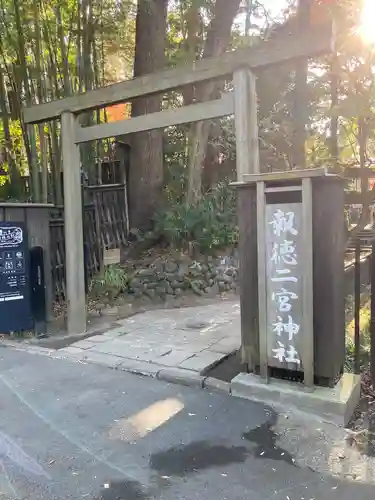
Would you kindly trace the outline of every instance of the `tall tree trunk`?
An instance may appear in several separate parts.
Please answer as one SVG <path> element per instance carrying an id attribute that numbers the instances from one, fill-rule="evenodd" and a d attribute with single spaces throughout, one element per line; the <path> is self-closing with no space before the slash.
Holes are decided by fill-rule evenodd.
<path id="1" fill-rule="evenodd" d="M 32 104 L 32 97 L 28 72 L 24 28 L 21 18 L 21 13 L 19 0 L 13 0 L 14 11 L 18 45 L 18 60 L 19 72 L 17 66 L 14 73 L 17 90 L 20 94 L 22 93 L 22 85 L 24 90 L 26 105 L 29 106 Z M 29 155 L 29 165 L 31 165 L 32 181 L 32 195 L 34 203 L 41 200 L 40 192 L 39 173 L 39 168 L 37 155 L 35 130 L 34 126 L 29 126 L 27 134 L 26 127 L 23 128 L 24 137 L 28 134 L 28 142 L 30 150 Z M 21 110 L 19 109 L 21 121 Z M 18 73 L 20 74 L 20 78 L 18 78 Z"/>
<path id="2" fill-rule="evenodd" d="M 58 127 L 56 120 L 50 121 L 50 160 L 53 183 L 52 184 L 53 188 L 52 193 L 53 202 L 57 205 L 63 205 L 63 191 L 61 173 L 61 150 L 58 137 L 59 136 Z M 48 64 L 48 73 L 46 79 L 46 85 L 47 95 L 51 95 L 53 99 L 56 98 L 52 83 L 52 73 L 55 71 Z"/>
<path id="3" fill-rule="evenodd" d="M 293 150 L 293 166 L 299 169 L 306 168 L 306 129 L 308 118 L 307 113 L 308 105 L 307 86 L 308 64 L 308 58 L 305 57 L 296 59 L 295 85 L 294 100 L 294 125 Z M 310 20 L 311 0 L 299 0 L 297 13 L 298 31 L 301 32 L 309 25 Z"/>
<path id="4" fill-rule="evenodd" d="M 58 136 L 57 124 L 55 120 L 50 123 L 51 138 L 50 147 L 51 163 L 52 167 L 53 179 L 53 192 L 52 194 L 55 205 L 63 205 L 63 193 L 61 173 L 61 151 Z"/>
<path id="5" fill-rule="evenodd" d="M 92 90 L 93 86 L 92 50 L 93 37 L 93 23 L 92 0 L 84 0 L 82 4 L 82 75 L 85 92 Z M 95 183 L 95 164 L 93 143 L 89 142 L 81 146 L 81 152 L 82 162 L 84 169 L 87 173 L 90 185 Z M 80 122 L 84 126 L 89 126 L 93 124 L 93 113 L 92 111 L 82 114 Z"/>
<path id="6" fill-rule="evenodd" d="M 253 11 L 253 0 L 246 0 L 246 10 L 245 29 L 245 36 L 248 37 L 250 36 L 251 26 L 251 19 Z"/>
<path id="7" fill-rule="evenodd" d="M 241 0 L 217 0 L 215 6 L 214 16 L 209 27 L 207 38 L 204 49 L 203 58 L 218 56 L 225 52 L 230 42 L 232 24 L 240 6 Z M 202 174 L 211 124 L 209 121 L 195 123 L 192 127 L 192 138 L 189 158 L 188 179 L 187 204 L 195 204 L 201 197 L 202 179 Z M 202 102 L 210 100 L 217 91 L 218 85 L 209 81 L 208 83 L 197 85 L 196 92 L 197 101 Z"/>
<path id="8" fill-rule="evenodd" d="M 330 155 L 333 168 L 336 173 L 339 173 L 340 170 L 339 165 L 339 157 L 338 134 L 338 130 L 339 120 L 338 115 L 337 108 L 339 101 L 339 65 L 338 54 L 333 54 L 331 61 L 331 66 L 330 70 L 331 76 L 330 81 L 331 79 L 331 106 L 332 114 L 331 118 L 330 135 Z"/>
<path id="9" fill-rule="evenodd" d="M 186 17 L 185 51 L 185 63 L 191 65 L 196 61 L 200 44 L 202 41 L 202 21 L 200 12 L 201 2 L 200 0 L 192 0 L 185 15 Z M 182 88 L 182 93 L 185 107 L 193 103 L 195 86 L 193 85 L 189 85 Z"/>
<path id="10" fill-rule="evenodd" d="M 163 184 L 163 131 L 159 130 L 135 134 L 132 140 L 131 163 L 129 176 L 130 196 L 130 219 L 132 228 L 146 229 L 150 226 L 156 209 L 160 202 Z M 165 64 L 165 41 L 168 0 L 138 0 L 138 6 L 136 24 L 136 42 L 134 72 L 135 77 L 160 70 Z M 158 112 L 161 108 L 162 96 L 157 96 L 135 99 L 132 105 L 132 117 L 148 113 Z"/>
<path id="11" fill-rule="evenodd" d="M 59 3 L 58 2 L 55 9 L 57 24 L 57 29 L 60 47 L 62 64 L 63 79 L 64 87 L 64 96 L 69 96 L 71 93 L 71 84 L 69 76 L 69 65 L 67 49 L 65 39 L 64 29 L 62 21 L 61 10 Z"/>
<path id="12" fill-rule="evenodd" d="M 3 126 L 4 134 L 4 140 L 6 153 L 6 157 L 8 165 L 12 196 L 13 196 L 20 191 L 20 173 L 17 167 L 13 151 L 12 142 L 9 124 L 9 121 L 5 88 L 4 76 L 2 71 L 0 68 L 0 109 L 2 117 Z"/>
<path id="13" fill-rule="evenodd" d="M 35 57 L 37 80 L 37 95 L 38 103 L 41 103 L 45 101 L 45 83 L 43 80 L 44 71 L 43 70 L 43 53 L 41 49 L 41 36 L 39 10 L 37 0 L 34 0 L 33 4 L 34 12 L 34 23 L 35 45 Z M 47 138 L 45 131 L 44 123 L 38 125 L 39 135 L 40 156 L 41 174 L 41 200 L 44 204 L 48 202 L 49 173 L 48 172 L 48 157 Z"/>

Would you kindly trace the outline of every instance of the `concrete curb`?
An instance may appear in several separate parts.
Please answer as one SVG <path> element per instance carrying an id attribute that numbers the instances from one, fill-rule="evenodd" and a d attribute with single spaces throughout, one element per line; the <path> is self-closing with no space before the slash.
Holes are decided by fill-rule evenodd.
<path id="1" fill-rule="evenodd" d="M 46 355 L 51 355 L 57 352 L 56 350 L 31 344 L 11 341 L 12 340 L 1 340 L 0 346 L 7 348 L 11 348 L 19 351 L 23 351 L 37 354 Z"/>
<path id="2" fill-rule="evenodd" d="M 232 380 L 231 385 L 232 396 L 257 401 L 273 406 L 280 404 L 291 409 L 295 409 L 309 415 L 313 414 L 324 422 L 340 426 L 346 426 L 349 422 L 360 399 L 360 376 L 345 372 L 333 388 L 315 386 L 313 390 L 307 390 L 303 386 L 286 381 L 273 379 L 267 384 L 257 375 L 246 373 L 240 373 Z"/>
<path id="3" fill-rule="evenodd" d="M 198 373 L 190 370 L 175 368 L 162 368 L 157 375 L 158 379 L 165 382 L 174 383 L 186 386 L 203 388 L 203 383 L 205 378 Z"/>
<path id="4" fill-rule="evenodd" d="M 123 359 L 123 360 L 117 368 L 117 369 L 134 374 L 147 377 L 157 378 L 160 371 L 161 367 L 153 364 L 141 361 L 138 361 L 130 359 Z"/>
<path id="5" fill-rule="evenodd" d="M 229 395 L 231 394 L 231 383 L 229 382 L 222 381 L 222 380 L 211 377 L 206 377 L 203 382 L 203 388 L 212 391 L 218 392 L 225 393 Z"/>
<path id="6" fill-rule="evenodd" d="M 40 338 L 32 338 L 27 341 L 28 345 L 32 345 L 42 347 L 56 349 L 60 349 L 66 347 L 79 341 L 84 340 L 97 335 L 102 335 L 112 329 L 118 328 L 120 325 L 115 321 L 104 323 L 98 328 L 90 329 L 84 333 L 65 335 L 52 335 L 48 337 Z"/>
<path id="7" fill-rule="evenodd" d="M 206 377 L 195 371 L 181 368 L 165 367 L 151 363 L 131 359 L 121 358 L 102 353 L 97 353 L 72 347 L 68 347 L 61 350 L 56 350 L 30 344 L 16 343 L 9 341 L 3 341 L 0 345 L 18 350 L 41 355 L 48 356 L 54 359 L 63 359 L 88 364 L 94 364 L 140 376 L 148 377 L 157 379 L 161 381 L 218 392 L 225 394 L 230 395 L 231 388 L 230 383 L 211 377 Z"/>

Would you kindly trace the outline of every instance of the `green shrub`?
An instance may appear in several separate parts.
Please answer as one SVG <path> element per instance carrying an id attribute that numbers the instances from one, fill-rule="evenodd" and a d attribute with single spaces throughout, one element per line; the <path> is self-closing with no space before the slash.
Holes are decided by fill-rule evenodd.
<path id="1" fill-rule="evenodd" d="M 361 370 L 364 370 L 367 366 L 369 362 L 371 341 L 371 335 L 370 331 L 371 323 L 371 319 L 370 302 L 368 302 L 360 309 L 360 364 Z M 346 371 L 351 372 L 354 370 L 355 349 L 354 338 L 354 319 L 346 326 L 346 352 L 345 367 Z"/>
<path id="2" fill-rule="evenodd" d="M 127 290 L 129 281 L 129 278 L 124 268 L 117 265 L 110 265 L 105 267 L 102 273 L 94 278 L 93 279 L 90 284 L 90 291 L 92 295 L 103 298 L 104 297 L 111 299 L 116 297 Z"/>
<path id="3" fill-rule="evenodd" d="M 162 236 L 168 243 L 177 248 L 187 248 L 191 243 L 202 252 L 206 253 L 216 249 L 234 245 L 238 240 L 238 235 L 235 194 L 227 183 L 221 183 L 211 190 L 194 206 L 189 206 L 184 203 L 171 201 L 155 216 L 155 231 Z"/>

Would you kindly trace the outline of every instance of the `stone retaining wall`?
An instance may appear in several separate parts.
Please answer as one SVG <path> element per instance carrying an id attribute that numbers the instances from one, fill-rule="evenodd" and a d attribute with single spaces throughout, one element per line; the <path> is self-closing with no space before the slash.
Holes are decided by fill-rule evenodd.
<path id="1" fill-rule="evenodd" d="M 129 292 L 137 297 L 146 296 L 150 298 L 159 298 L 164 299 L 168 296 L 179 296 L 188 290 L 190 290 L 198 295 L 221 293 L 237 289 L 238 271 L 238 257 L 227 257 L 211 258 L 209 257 L 201 261 L 172 261 L 158 262 L 152 265 L 136 270 L 129 282 Z"/>
<path id="2" fill-rule="evenodd" d="M 200 260 L 171 260 L 161 261 L 136 269 L 129 282 L 128 292 L 136 297 L 146 296 L 152 299 L 157 298 L 165 299 L 169 296 L 179 296 L 189 290 L 197 295 L 214 294 L 238 290 L 239 264 L 238 255 L 219 257 L 207 257 Z M 354 263 L 345 268 L 345 291 L 347 295 L 353 293 L 354 285 Z M 361 285 L 368 285 L 370 281 L 369 265 L 370 261 L 369 256 L 361 259 Z"/>

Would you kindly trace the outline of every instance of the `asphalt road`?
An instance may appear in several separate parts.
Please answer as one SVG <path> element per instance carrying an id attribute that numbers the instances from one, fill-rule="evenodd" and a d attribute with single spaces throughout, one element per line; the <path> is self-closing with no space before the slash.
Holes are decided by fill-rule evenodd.
<path id="1" fill-rule="evenodd" d="M 374 486 L 342 481 L 300 466 L 288 452 L 280 448 L 273 427 L 278 416 L 269 408 L 259 404 L 201 390 L 175 386 L 93 365 L 86 365 L 6 348 L 0 348 L 0 500 L 52 500 L 56 499 L 135 500 L 161 499 L 166 500 L 269 500 L 354 500 L 368 500 L 374 497 Z"/>

